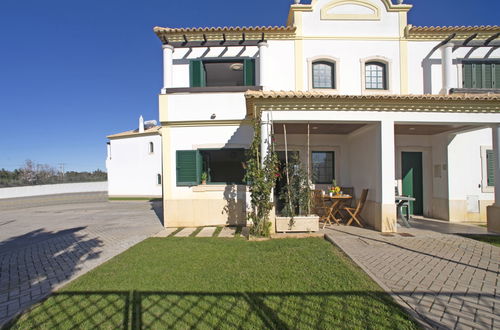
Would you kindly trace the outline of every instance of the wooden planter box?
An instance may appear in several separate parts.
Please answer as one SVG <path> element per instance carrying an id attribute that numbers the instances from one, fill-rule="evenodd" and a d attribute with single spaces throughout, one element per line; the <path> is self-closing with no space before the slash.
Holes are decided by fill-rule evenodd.
<path id="1" fill-rule="evenodd" d="M 294 223 L 292 227 L 290 227 L 290 217 L 276 217 L 276 232 L 314 232 L 319 231 L 319 216 L 295 216 L 294 219 Z"/>

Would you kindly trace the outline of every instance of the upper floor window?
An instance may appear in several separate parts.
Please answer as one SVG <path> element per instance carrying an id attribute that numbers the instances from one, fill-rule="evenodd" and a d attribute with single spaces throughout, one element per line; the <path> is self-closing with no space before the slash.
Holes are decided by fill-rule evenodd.
<path id="1" fill-rule="evenodd" d="M 149 142 L 149 153 L 154 153 L 154 144 L 153 142 Z"/>
<path id="2" fill-rule="evenodd" d="M 387 68 L 386 64 L 379 62 L 371 61 L 373 62 L 365 62 L 365 89 L 386 90 L 387 88 Z"/>
<path id="3" fill-rule="evenodd" d="M 190 87 L 214 87 L 237 86 L 255 86 L 255 61 L 252 59 L 210 59 L 206 60 L 190 60 Z"/>
<path id="4" fill-rule="evenodd" d="M 500 88 L 500 60 L 465 60 L 462 62 L 463 88 Z"/>
<path id="5" fill-rule="evenodd" d="M 312 63 L 312 87 L 315 89 L 335 89 L 335 64 L 330 62 L 324 61 L 317 61 Z"/>

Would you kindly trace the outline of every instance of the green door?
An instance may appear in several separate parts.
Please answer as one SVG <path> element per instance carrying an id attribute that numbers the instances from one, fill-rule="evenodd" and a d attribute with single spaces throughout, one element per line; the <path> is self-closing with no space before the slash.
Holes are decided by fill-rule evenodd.
<path id="1" fill-rule="evenodd" d="M 416 198 L 416 202 L 410 202 L 410 213 L 416 215 L 423 215 L 423 182 L 422 159 L 422 152 L 402 152 L 402 191 L 403 195 Z"/>

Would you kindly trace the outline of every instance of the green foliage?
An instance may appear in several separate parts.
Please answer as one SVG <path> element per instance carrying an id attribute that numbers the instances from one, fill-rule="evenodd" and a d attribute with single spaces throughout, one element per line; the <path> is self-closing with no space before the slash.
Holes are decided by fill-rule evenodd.
<path id="1" fill-rule="evenodd" d="M 248 184 L 251 197 L 251 210 L 248 215 L 248 219 L 253 224 L 250 228 L 250 234 L 261 237 L 268 237 L 270 234 L 271 224 L 269 221 L 269 215 L 274 205 L 271 201 L 271 198 L 277 174 L 278 158 L 272 147 L 272 143 L 269 143 L 269 149 L 262 165 L 261 140 L 261 122 L 257 118 L 254 122 L 254 137 L 249 151 L 245 179 Z"/>
<path id="2" fill-rule="evenodd" d="M 31 185 L 50 184 L 76 182 L 84 182 L 107 181 L 107 173 L 100 170 L 98 170 L 91 172 L 82 172 L 70 171 L 64 173 L 49 165 L 45 164 L 38 164 L 30 160 L 27 160 L 22 168 L 11 171 L 3 169 L 0 170 L 0 187 L 10 187 Z"/>
<path id="3" fill-rule="evenodd" d="M 201 181 L 205 181 L 209 178 L 208 177 L 207 171 L 206 173 L 205 171 L 201 173 Z"/>
<path id="4" fill-rule="evenodd" d="M 288 175 L 289 182 L 282 189 L 279 193 L 279 198 L 283 201 L 284 207 L 282 211 L 282 216 L 291 217 L 291 225 L 293 225 L 293 216 L 300 216 L 310 215 L 311 191 L 307 173 L 301 163 L 297 155 L 292 155 L 288 161 L 288 165 L 283 168 L 282 175 L 286 178 Z"/>
<path id="5" fill-rule="evenodd" d="M 270 240 L 262 242 L 250 242 L 240 239 L 200 238 L 182 238 L 170 237 L 147 239 L 75 280 L 23 315 L 12 325 L 12 329 L 189 329 L 193 328 L 218 329 L 418 329 L 418 327 L 397 303 L 335 246 L 320 238 Z"/>

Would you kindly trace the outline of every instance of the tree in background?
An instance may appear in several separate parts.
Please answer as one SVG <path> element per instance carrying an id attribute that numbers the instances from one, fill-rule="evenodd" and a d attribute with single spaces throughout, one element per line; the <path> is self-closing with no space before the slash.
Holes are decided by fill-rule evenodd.
<path id="1" fill-rule="evenodd" d="M 80 172 L 72 171 L 65 173 L 60 172 L 54 167 L 47 164 L 38 164 L 31 160 L 26 160 L 24 165 L 19 169 L 11 171 L 2 168 L 0 171 L 0 187 L 9 187 L 30 185 L 49 184 L 73 182 L 86 182 L 107 181 L 107 173 L 98 169 L 98 170 L 91 172 Z"/>

